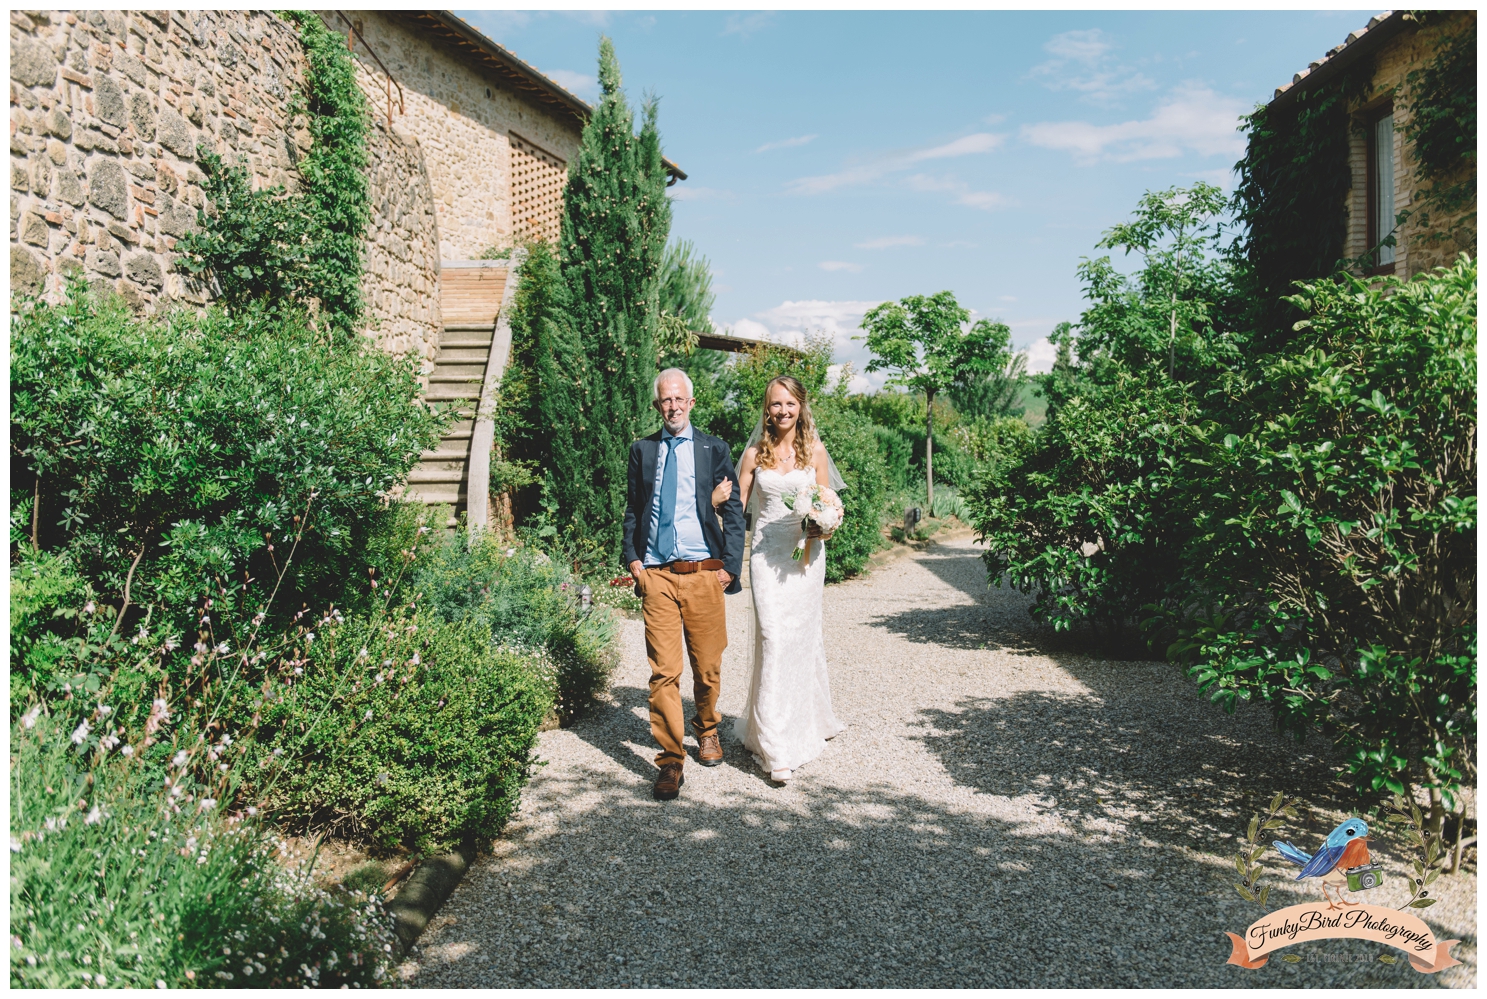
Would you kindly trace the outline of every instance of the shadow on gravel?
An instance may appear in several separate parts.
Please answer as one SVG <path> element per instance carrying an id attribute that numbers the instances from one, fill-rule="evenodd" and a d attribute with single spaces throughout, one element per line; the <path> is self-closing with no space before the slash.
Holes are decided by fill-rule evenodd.
<path id="1" fill-rule="evenodd" d="M 1225 965 L 1229 949 L 1223 930 L 1241 930 L 1256 914 L 1225 889 L 1222 865 L 1174 851 L 1141 849 L 1137 832 L 1088 837 L 1053 831 L 1040 821 L 1018 824 L 930 804 L 905 788 L 880 784 L 850 791 L 805 778 L 787 790 L 683 795 L 668 804 L 650 801 L 647 783 L 588 768 L 545 777 L 541 797 L 551 808 L 564 801 L 561 835 L 541 825 L 514 830 L 504 860 L 483 863 L 460 891 L 480 901 L 432 940 L 412 986 L 743 987 L 832 987 L 1165 986 L 1169 987 L 1436 986 L 1447 983 L 1376 963 L 1377 947 L 1341 941 L 1315 945 L 1301 965 L 1274 961 L 1256 972 Z M 1322 953 L 1349 963 L 1323 964 Z"/>

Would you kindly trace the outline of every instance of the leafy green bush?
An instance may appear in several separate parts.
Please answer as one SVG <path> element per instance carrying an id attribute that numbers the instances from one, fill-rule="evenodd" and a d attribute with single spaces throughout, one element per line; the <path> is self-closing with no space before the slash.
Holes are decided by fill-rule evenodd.
<path id="1" fill-rule="evenodd" d="M 127 614 L 118 631 L 126 635 L 147 618 L 152 629 L 182 626 L 178 616 L 207 594 L 240 607 L 262 601 L 299 536 L 293 567 L 281 590 L 279 606 L 350 598 L 345 581 L 364 575 L 361 551 L 381 520 L 388 490 L 402 482 L 422 451 L 437 440 L 441 420 L 419 403 L 415 366 L 370 347 L 328 347 L 289 315 L 268 321 L 253 314 L 176 315 L 157 321 L 134 319 L 117 303 L 94 304 L 76 283 L 66 304 L 24 307 L 12 323 L 12 525 L 34 525 L 36 547 L 61 555 L 116 613 Z"/>
<path id="2" fill-rule="evenodd" d="M 82 739 L 37 707 L 11 728 L 11 987 L 20 988 L 93 987 L 215 987 L 376 986 L 387 977 L 393 940 L 390 921 L 378 902 L 363 895 L 327 893 L 314 887 L 306 876 L 281 869 L 262 827 L 226 810 L 224 803 L 186 796 L 184 806 L 146 775 L 137 755 L 125 757 Z"/>
<path id="3" fill-rule="evenodd" d="M 828 398 L 819 402 L 813 409 L 822 441 L 836 463 L 845 484 L 841 497 L 845 512 L 843 523 L 826 544 L 826 579 L 835 583 L 860 572 L 872 554 L 882 547 L 882 518 L 887 491 L 887 468 L 878 447 L 878 439 L 871 422 Z"/>
<path id="4" fill-rule="evenodd" d="M 586 614 L 579 605 L 579 592 L 584 582 L 568 569 L 568 560 L 556 551 L 552 557 L 536 546 L 512 546 L 487 533 L 467 537 L 439 536 L 424 548 L 414 566 L 409 585 L 422 604 L 443 621 L 472 625 L 483 629 L 488 643 L 543 650 L 554 666 L 553 706 L 564 720 L 583 714 L 608 687 L 609 678 L 617 664 L 615 619 L 608 608 L 594 605 Z"/>
<path id="5" fill-rule="evenodd" d="M 1349 754 L 1355 776 L 1367 787 L 1401 793 L 1411 781 L 1448 795 L 1474 773 L 1476 651 L 1476 264 L 1464 257 L 1454 266 L 1404 282 L 1392 278 L 1367 284 L 1347 276 L 1303 286 L 1292 302 L 1308 316 L 1286 353 L 1263 359 L 1241 395 L 1255 421 L 1215 447 L 1220 509 L 1203 553 L 1189 553 L 1190 574 L 1217 611 L 1188 630 L 1173 652 L 1194 659 L 1198 682 L 1222 701 L 1253 696 L 1268 702 L 1286 727 L 1326 730 Z"/>
<path id="6" fill-rule="evenodd" d="M 425 855 L 495 837 L 516 807 L 520 788 L 529 779 L 538 725 L 552 706 L 556 667 L 541 654 L 493 646 L 489 630 L 472 623 L 446 624 L 426 614 L 399 613 L 376 620 L 353 619 L 309 647 L 295 676 L 261 708 L 262 726 L 253 751 L 266 764 L 276 751 L 287 752 L 298 762 L 282 769 L 264 768 L 274 776 L 255 791 L 280 821 L 295 825 L 332 822 L 342 831 L 386 849 L 405 847 Z"/>

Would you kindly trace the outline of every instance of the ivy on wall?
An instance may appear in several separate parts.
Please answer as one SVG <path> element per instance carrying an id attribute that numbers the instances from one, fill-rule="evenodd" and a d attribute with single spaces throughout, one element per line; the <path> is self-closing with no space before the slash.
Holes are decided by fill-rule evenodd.
<path id="1" fill-rule="evenodd" d="M 297 26 L 308 60 L 305 89 L 290 108 L 290 117 L 306 116 L 313 143 L 298 165 L 302 183 L 293 195 L 278 186 L 255 191 L 246 167 L 228 164 L 204 147 L 198 151 L 212 210 L 198 213 L 198 228 L 178 242 L 179 260 L 187 271 L 212 282 L 218 299 L 230 307 L 254 305 L 272 312 L 288 308 L 313 310 L 332 336 L 353 335 L 362 312 L 361 283 L 365 231 L 369 222 L 366 139 L 369 126 L 365 98 L 355 82 L 354 66 L 341 36 L 329 29 L 315 12 L 289 11 L 280 15 Z"/>
<path id="2" fill-rule="evenodd" d="M 1442 32 L 1435 57 L 1426 67 L 1411 72 L 1406 76 L 1407 104 L 1411 115 L 1404 127 L 1405 138 L 1413 145 L 1422 179 L 1430 183 L 1416 194 L 1423 207 L 1419 220 L 1422 229 L 1431 227 L 1431 216 L 1455 216 L 1475 198 L 1475 170 L 1463 169 L 1476 163 L 1477 36 L 1475 15 L 1432 12 L 1414 15 L 1427 26 L 1464 16 L 1468 22 L 1464 30 Z M 1442 241 L 1456 237 L 1463 227 L 1471 231 L 1466 243 L 1475 243 L 1475 212 L 1471 212 L 1443 228 L 1424 234 L 1428 241 Z"/>
<path id="3" fill-rule="evenodd" d="M 1236 249 L 1248 261 L 1253 329 L 1268 350 L 1289 338 L 1291 327 L 1301 314 L 1282 298 L 1293 294 L 1292 282 L 1319 278 L 1334 273 L 1344 253 L 1346 233 L 1346 198 L 1352 182 L 1349 161 L 1350 103 L 1364 95 L 1374 74 L 1373 60 L 1365 59 L 1329 85 L 1302 91 L 1293 102 L 1279 109 L 1263 104 L 1241 122 L 1250 139 L 1245 157 L 1235 166 L 1241 177 L 1234 196 L 1236 215 L 1247 228 Z"/>

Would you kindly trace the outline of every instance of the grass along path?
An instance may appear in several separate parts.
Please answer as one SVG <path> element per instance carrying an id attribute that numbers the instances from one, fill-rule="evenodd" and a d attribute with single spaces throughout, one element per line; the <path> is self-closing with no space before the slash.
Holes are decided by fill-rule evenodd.
<path id="1" fill-rule="evenodd" d="M 786 788 L 771 786 L 730 732 L 747 690 L 748 592 L 728 598 L 731 645 L 723 663 L 724 765 L 708 770 L 689 762 L 681 798 L 654 802 L 642 625 L 626 622 L 626 656 L 608 704 L 570 729 L 543 734 L 540 769 L 507 833 L 470 872 L 401 970 L 409 984 L 423 987 L 512 986 L 1475 986 L 1475 867 L 1439 881 L 1441 901 L 1424 915 L 1440 935 L 1464 940 L 1453 953 L 1466 964 L 1431 977 L 1376 960 L 1384 948 L 1347 940 L 1302 946 L 1296 965 L 1276 959 L 1254 972 L 1227 965 L 1228 939 L 1261 914 L 1232 889 L 1234 844 L 1252 814 L 1277 788 L 1300 794 L 1317 810 L 1288 836 L 1309 849 L 1343 817 L 1346 790 L 1320 740 L 1299 746 L 1274 734 L 1263 710 L 1227 716 L 1205 702 L 1175 666 L 1042 652 L 1029 645 L 1025 598 L 987 587 L 977 548 L 962 534 L 826 591 L 827 646 L 837 713 L 850 727 Z M 1278 886 L 1272 907 L 1309 900 L 1312 890 Z M 1395 849 L 1375 838 L 1393 878 L 1404 874 Z M 1376 902 L 1398 905 L 1407 898 L 1396 880 Z"/>

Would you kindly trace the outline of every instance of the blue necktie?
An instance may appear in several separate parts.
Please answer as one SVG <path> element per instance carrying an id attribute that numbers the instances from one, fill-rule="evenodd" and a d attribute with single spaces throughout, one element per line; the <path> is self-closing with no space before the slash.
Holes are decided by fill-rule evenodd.
<path id="1" fill-rule="evenodd" d="M 664 561 L 669 561 L 674 559 L 676 543 L 675 514 L 677 483 L 677 470 L 676 451 L 683 439 L 678 437 L 667 438 L 668 449 L 661 482 L 661 500 L 657 542 L 658 553 Z"/>

